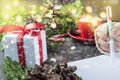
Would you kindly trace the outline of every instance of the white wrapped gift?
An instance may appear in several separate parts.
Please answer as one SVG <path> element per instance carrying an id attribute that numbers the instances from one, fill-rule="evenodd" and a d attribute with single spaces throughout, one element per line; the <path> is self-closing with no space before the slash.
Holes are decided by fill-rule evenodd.
<path id="1" fill-rule="evenodd" d="M 19 34 L 13 33 L 8 34 L 4 36 L 4 45 L 5 49 L 4 47 L 5 56 L 10 56 L 8 57 L 13 58 L 11 59 L 17 61 L 21 63 L 23 62 L 19 60 L 21 59 L 19 58 L 23 57 L 23 59 L 25 58 L 24 62 L 22 63 L 26 63 L 21 65 L 25 65 L 33 67 L 36 63 L 37 64 L 39 65 L 47 59 L 47 50 L 46 39 L 46 35 L 44 30 L 40 30 L 42 31 L 39 31 L 39 35 L 40 33 L 39 37 L 37 36 L 33 36 L 26 34 L 24 35 L 22 41 L 23 43 L 18 45 L 18 41 L 17 38 Z M 20 51 L 19 53 L 18 46 L 23 48 L 23 51 L 22 49 L 20 54 Z M 40 43 L 39 41 L 40 39 Z M 21 54 L 22 56 L 20 56 Z"/>

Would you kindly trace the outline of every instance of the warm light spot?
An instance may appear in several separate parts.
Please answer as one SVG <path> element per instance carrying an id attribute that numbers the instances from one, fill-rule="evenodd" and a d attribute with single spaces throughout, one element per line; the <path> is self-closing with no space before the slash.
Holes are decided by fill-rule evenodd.
<path id="1" fill-rule="evenodd" d="M 31 14 L 35 14 L 37 12 L 33 10 L 30 11 Z"/>
<path id="2" fill-rule="evenodd" d="M 76 12 L 76 9 L 72 9 L 71 12 L 73 15 L 76 14 L 77 10 Z"/>
<path id="3" fill-rule="evenodd" d="M 49 13 L 48 13 L 44 16 L 51 18 L 53 17 L 53 15 Z"/>
<path id="4" fill-rule="evenodd" d="M 53 10 L 49 10 L 49 13 L 52 14 L 53 14 Z"/>
<path id="5" fill-rule="evenodd" d="M 92 17 L 91 15 L 86 15 L 85 18 L 89 20 L 93 18 Z"/>
<path id="6" fill-rule="evenodd" d="M 39 8 L 40 10 L 44 10 L 44 7 L 40 6 Z"/>
<path id="7" fill-rule="evenodd" d="M 87 6 L 86 9 L 86 10 L 88 13 L 92 13 L 93 11 L 91 6 Z"/>
<path id="8" fill-rule="evenodd" d="M 55 29 L 57 25 L 55 24 L 57 23 L 51 23 L 50 27 L 51 25 L 51 28 Z"/>
<path id="9" fill-rule="evenodd" d="M 14 41 L 12 40 L 9 42 L 12 44 L 14 44 Z"/>
<path id="10" fill-rule="evenodd" d="M 10 5 L 7 4 L 5 7 L 5 9 L 10 10 Z"/>
<path id="11" fill-rule="evenodd" d="M 22 17 L 21 16 L 17 16 L 16 18 L 16 22 L 21 22 L 22 21 Z"/>
<path id="12" fill-rule="evenodd" d="M 56 58 L 51 58 L 50 61 L 55 62 L 57 61 Z"/>
<path id="13" fill-rule="evenodd" d="M 75 46 L 71 46 L 71 50 L 75 50 L 77 48 Z"/>
<path id="14" fill-rule="evenodd" d="M 82 22 L 89 22 L 92 18 L 92 16 L 91 15 L 88 15 L 84 16 L 84 18 L 80 18 L 79 21 Z"/>
<path id="15" fill-rule="evenodd" d="M 98 22 L 97 21 L 93 21 L 92 24 L 93 26 L 97 26 L 98 24 Z"/>
<path id="16" fill-rule="evenodd" d="M 105 12 L 101 12 L 100 15 L 101 18 L 105 19 L 106 17 L 106 13 Z"/>
<path id="17" fill-rule="evenodd" d="M 37 15 L 35 19 L 36 19 L 37 22 L 41 22 L 42 21 L 42 17 L 39 15 Z"/>
<path id="18" fill-rule="evenodd" d="M 19 4 L 19 2 L 17 0 L 13 2 L 14 6 L 18 6 Z"/>
<path id="19" fill-rule="evenodd" d="M 5 19 L 9 19 L 11 17 L 7 14 L 5 15 L 4 16 Z"/>
<path id="20" fill-rule="evenodd" d="M 5 48 L 9 48 L 8 44 L 7 46 L 6 44 Z"/>

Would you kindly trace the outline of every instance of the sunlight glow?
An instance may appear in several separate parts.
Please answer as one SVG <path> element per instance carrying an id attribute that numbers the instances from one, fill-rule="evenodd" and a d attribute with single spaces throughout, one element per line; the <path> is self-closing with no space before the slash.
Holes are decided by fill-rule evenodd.
<path id="1" fill-rule="evenodd" d="M 92 13 L 93 11 L 91 6 L 87 6 L 86 9 L 86 10 L 88 13 Z"/>
<path id="2" fill-rule="evenodd" d="M 32 11 L 31 9 L 30 14 L 35 14 L 37 12 L 33 10 Z"/>
<path id="3" fill-rule="evenodd" d="M 8 3 L 5 7 L 6 10 L 10 10 L 10 8 L 11 8 L 9 4 Z"/>
<path id="4" fill-rule="evenodd" d="M 17 23 L 18 22 L 22 21 L 22 17 L 21 16 L 17 16 L 16 19 Z"/>
<path id="5" fill-rule="evenodd" d="M 19 2 L 17 0 L 13 2 L 14 6 L 18 6 L 19 4 Z"/>
<path id="6" fill-rule="evenodd" d="M 106 13 L 105 12 L 101 12 L 100 15 L 101 18 L 105 19 L 106 17 Z"/>

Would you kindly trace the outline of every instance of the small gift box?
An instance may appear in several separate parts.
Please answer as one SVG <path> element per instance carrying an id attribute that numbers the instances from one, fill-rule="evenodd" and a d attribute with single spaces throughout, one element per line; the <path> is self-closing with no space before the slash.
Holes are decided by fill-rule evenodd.
<path id="1" fill-rule="evenodd" d="M 5 56 L 7 56 L 11 58 L 12 58 L 12 60 L 18 61 L 21 65 L 25 66 L 25 65 L 33 67 L 36 64 L 40 65 L 41 64 L 47 59 L 47 50 L 46 39 L 46 35 L 44 30 L 28 30 L 26 31 L 19 32 L 19 31 L 11 33 L 10 33 L 4 36 L 4 48 Z"/>

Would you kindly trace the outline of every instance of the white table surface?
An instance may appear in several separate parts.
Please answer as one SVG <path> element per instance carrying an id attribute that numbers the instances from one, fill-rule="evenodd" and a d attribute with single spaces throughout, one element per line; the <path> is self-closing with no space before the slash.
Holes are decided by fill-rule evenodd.
<path id="1" fill-rule="evenodd" d="M 75 73 L 79 76 L 81 76 L 83 80 L 120 80 L 120 54 L 118 54 L 115 56 L 114 63 L 113 63 L 111 58 L 110 56 L 102 55 L 95 57 L 90 58 L 81 60 L 68 63 L 68 64 L 72 66 L 76 66 L 77 68 L 76 72 Z"/>

